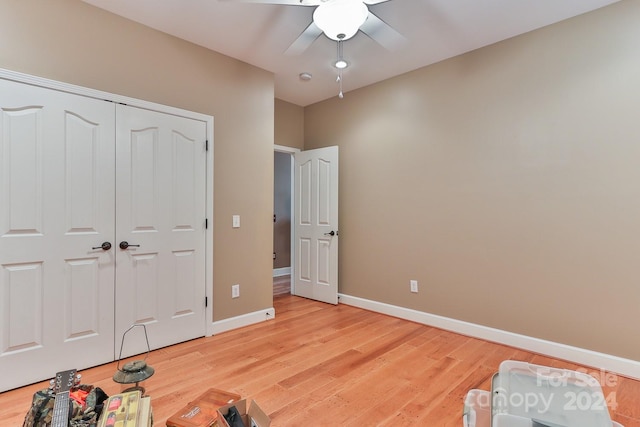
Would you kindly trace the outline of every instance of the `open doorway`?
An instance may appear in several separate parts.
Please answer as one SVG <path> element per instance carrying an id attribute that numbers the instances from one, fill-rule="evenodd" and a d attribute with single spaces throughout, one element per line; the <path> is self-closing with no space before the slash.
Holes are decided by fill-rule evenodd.
<path id="1" fill-rule="evenodd" d="M 287 154 L 282 158 L 282 164 L 274 176 L 283 170 L 291 185 L 287 186 L 287 178 L 277 180 L 283 184 L 274 185 L 274 198 L 282 192 L 284 197 L 275 203 L 279 213 L 274 213 L 274 267 L 274 277 L 279 277 L 279 283 L 284 280 L 283 276 L 289 275 L 289 293 L 308 298 L 333 304 L 338 304 L 338 146 L 332 146 L 303 151 L 291 148 L 276 146 L 275 151 Z M 286 251 L 288 245 L 289 257 L 278 257 L 278 251 Z M 289 216 L 279 224 L 278 215 Z M 283 264 L 276 264 L 277 260 L 284 261 Z"/>
<path id="2" fill-rule="evenodd" d="M 273 295 L 291 294 L 291 279 L 293 260 L 292 251 L 292 229 L 293 207 L 292 201 L 293 185 L 293 154 L 300 151 L 291 147 L 275 146 L 274 153 L 274 197 L 273 262 Z"/>

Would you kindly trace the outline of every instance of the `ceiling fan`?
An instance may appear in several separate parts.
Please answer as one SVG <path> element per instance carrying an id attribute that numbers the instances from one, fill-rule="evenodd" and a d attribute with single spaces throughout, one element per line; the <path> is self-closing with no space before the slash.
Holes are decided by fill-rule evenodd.
<path id="1" fill-rule="evenodd" d="M 312 21 L 294 42 L 290 45 L 284 54 L 293 55 L 301 54 L 323 33 L 330 39 L 340 42 L 351 39 L 359 30 L 388 50 L 394 50 L 398 48 L 406 41 L 405 37 L 370 11 L 367 6 L 383 3 L 389 0 L 239 0 L 245 2 L 269 4 L 315 7 Z"/>

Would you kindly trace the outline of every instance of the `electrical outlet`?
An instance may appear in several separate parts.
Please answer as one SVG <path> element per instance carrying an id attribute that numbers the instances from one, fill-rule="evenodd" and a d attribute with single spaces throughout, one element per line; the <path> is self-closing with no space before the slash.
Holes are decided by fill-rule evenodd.
<path id="1" fill-rule="evenodd" d="M 240 294 L 239 284 L 235 284 L 233 285 L 232 286 L 232 298 L 237 298 L 241 295 Z"/>
<path id="2" fill-rule="evenodd" d="M 418 291 L 418 281 L 416 280 L 410 280 L 410 289 L 412 293 L 417 293 Z"/>

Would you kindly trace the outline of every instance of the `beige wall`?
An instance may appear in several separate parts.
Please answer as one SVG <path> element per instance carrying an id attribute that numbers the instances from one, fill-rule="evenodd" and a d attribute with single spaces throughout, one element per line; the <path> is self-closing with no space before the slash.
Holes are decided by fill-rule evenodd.
<path id="1" fill-rule="evenodd" d="M 303 109 L 273 98 L 272 74 L 155 31 L 74 0 L 18 0 L 0 2 L 0 67 L 213 115 L 215 119 L 214 319 L 222 319 L 271 306 L 273 179 L 273 143 L 301 148 L 304 133 L 305 148 L 340 145 L 341 202 L 340 292 L 639 360 L 634 321 L 640 299 L 640 260 L 640 129 L 637 124 L 640 107 L 640 59 L 636 45 L 640 37 L 640 2 L 631 0 L 363 89 Z M 243 297 L 232 301 L 229 287 L 240 282 Z M 243 228 L 235 230 L 230 227 L 231 214 L 241 214 Z M 419 294 L 409 294 L 409 279 L 420 281 Z"/>
<path id="2" fill-rule="evenodd" d="M 214 319 L 221 319 L 272 307 L 272 236 L 273 186 L 274 89 L 272 74 L 108 13 L 76 0 L 13 0 L 0 2 L 0 67 L 194 111 L 214 116 L 214 278 L 213 303 Z M 241 298 L 232 300 L 230 288 L 233 283 L 241 284 Z M 231 229 L 232 214 L 241 214 L 241 229 Z"/>
<path id="3" fill-rule="evenodd" d="M 304 142 L 304 108 L 288 102 L 279 99 L 275 99 L 275 117 L 274 130 L 275 134 L 274 139 L 275 144 L 295 148 L 302 149 Z"/>
<path id="4" fill-rule="evenodd" d="M 375 85 L 305 108 L 305 149 L 331 145 L 340 146 L 340 292 L 640 361 L 636 319 L 640 304 L 640 50 L 640 1 L 629 0 Z M 419 280 L 420 293 L 409 293 L 409 279 Z"/>

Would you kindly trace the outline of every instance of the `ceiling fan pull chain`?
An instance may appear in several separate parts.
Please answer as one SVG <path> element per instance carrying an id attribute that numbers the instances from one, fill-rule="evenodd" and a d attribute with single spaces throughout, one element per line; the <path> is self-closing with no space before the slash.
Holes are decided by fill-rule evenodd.
<path id="1" fill-rule="evenodd" d="M 335 64 L 336 68 L 338 68 L 338 76 L 336 80 L 339 85 L 339 92 L 338 97 L 342 100 L 344 96 L 343 91 L 342 76 L 342 72 L 344 67 L 343 65 L 339 65 L 341 62 L 346 65 L 346 61 L 344 61 L 343 56 L 342 40 L 337 40 L 337 60 Z"/>

